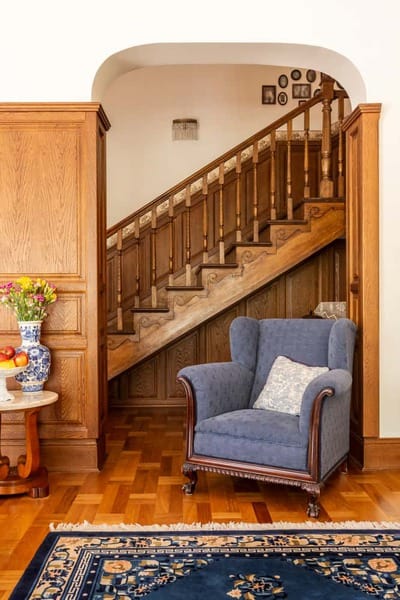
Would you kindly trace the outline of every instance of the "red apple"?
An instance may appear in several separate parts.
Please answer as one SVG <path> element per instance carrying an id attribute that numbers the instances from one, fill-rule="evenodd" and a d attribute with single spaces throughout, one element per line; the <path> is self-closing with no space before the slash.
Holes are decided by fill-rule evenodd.
<path id="1" fill-rule="evenodd" d="M 6 355 L 8 359 L 13 358 L 15 354 L 15 349 L 14 347 L 10 345 L 8 345 L 0 347 L 0 353 L 2 353 Z"/>
<path id="2" fill-rule="evenodd" d="M 20 351 L 15 354 L 15 355 L 13 359 L 16 366 L 20 367 L 21 366 L 25 366 L 29 363 L 29 358 L 26 352 L 24 351 Z"/>
<path id="3" fill-rule="evenodd" d="M 8 356 L 3 352 L 0 349 L 0 362 L 7 360 L 8 360 Z"/>

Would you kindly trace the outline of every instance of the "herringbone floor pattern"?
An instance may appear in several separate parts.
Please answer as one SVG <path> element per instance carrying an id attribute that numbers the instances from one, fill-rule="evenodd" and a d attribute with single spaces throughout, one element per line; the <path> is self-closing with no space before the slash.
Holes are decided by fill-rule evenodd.
<path id="1" fill-rule="evenodd" d="M 218 521 L 270 522 L 281 521 L 300 522 L 306 520 L 306 495 L 295 488 L 264 484 L 212 474 L 200 473 L 198 485 L 194 496 L 185 496 L 180 489 L 184 480 L 180 471 L 183 458 L 185 421 L 185 410 L 180 408 L 139 408 L 127 410 L 113 410 L 109 415 L 107 444 L 108 454 L 105 466 L 101 472 L 87 473 L 50 473 L 50 494 L 48 498 L 34 500 L 26 496 L 0 497 L 0 600 L 6 600 L 49 529 L 49 523 L 90 521 L 96 523 L 117 523 L 164 524 Z M 371 473 L 362 473 L 350 470 L 348 474 L 338 473 L 332 477 L 321 493 L 321 521 L 400 521 L 400 471 L 382 471 Z"/>

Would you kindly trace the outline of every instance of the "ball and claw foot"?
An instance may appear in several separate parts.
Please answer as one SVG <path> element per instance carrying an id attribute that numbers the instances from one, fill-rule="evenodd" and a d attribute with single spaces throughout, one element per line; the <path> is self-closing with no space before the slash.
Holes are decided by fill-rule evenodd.
<path id="1" fill-rule="evenodd" d="M 182 491 L 187 495 L 192 495 L 194 491 L 196 485 L 190 482 L 188 482 L 182 485 Z"/>
<path id="2" fill-rule="evenodd" d="M 183 474 L 187 477 L 188 477 L 190 481 L 182 485 L 182 491 L 187 495 L 192 495 L 194 492 L 197 482 L 197 472 L 190 469 L 183 469 Z"/>
<path id="3" fill-rule="evenodd" d="M 307 516 L 314 518 L 318 518 L 320 512 L 319 501 L 319 495 L 317 494 L 310 494 L 309 497 L 307 511 Z"/>

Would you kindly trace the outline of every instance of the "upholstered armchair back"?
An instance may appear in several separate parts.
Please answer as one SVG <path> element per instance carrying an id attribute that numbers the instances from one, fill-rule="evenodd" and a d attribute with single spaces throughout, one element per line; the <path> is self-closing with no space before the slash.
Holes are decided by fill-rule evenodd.
<path id="1" fill-rule="evenodd" d="M 254 381 L 249 403 L 250 408 L 260 393 L 266 381 L 273 362 L 278 355 L 286 356 L 297 362 L 301 362 L 313 366 L 327 366 L 331 369 L 344 369 L 351 372 L 353 359 L 354 334 L 355 326 L 353 322 L 347 319 L 332 320 L 328 319 L 269 319 L 259 320 L 246 317 L 238 317 L 232 322 L 230 330 L 231 355 L 233 361 L 242 364 L 254 373 Z"/>

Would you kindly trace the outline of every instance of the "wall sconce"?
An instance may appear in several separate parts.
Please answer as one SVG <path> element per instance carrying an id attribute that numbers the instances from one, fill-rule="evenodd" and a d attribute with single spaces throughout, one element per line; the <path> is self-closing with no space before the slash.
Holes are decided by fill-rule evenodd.
<path id="1" fill-rule="evenodd" d="M 174 141 L 179 140 L 198 140 L 198 121 L 195 119 L 188 119 L 174 119 L 172 122 L 172 138 Z"/>

